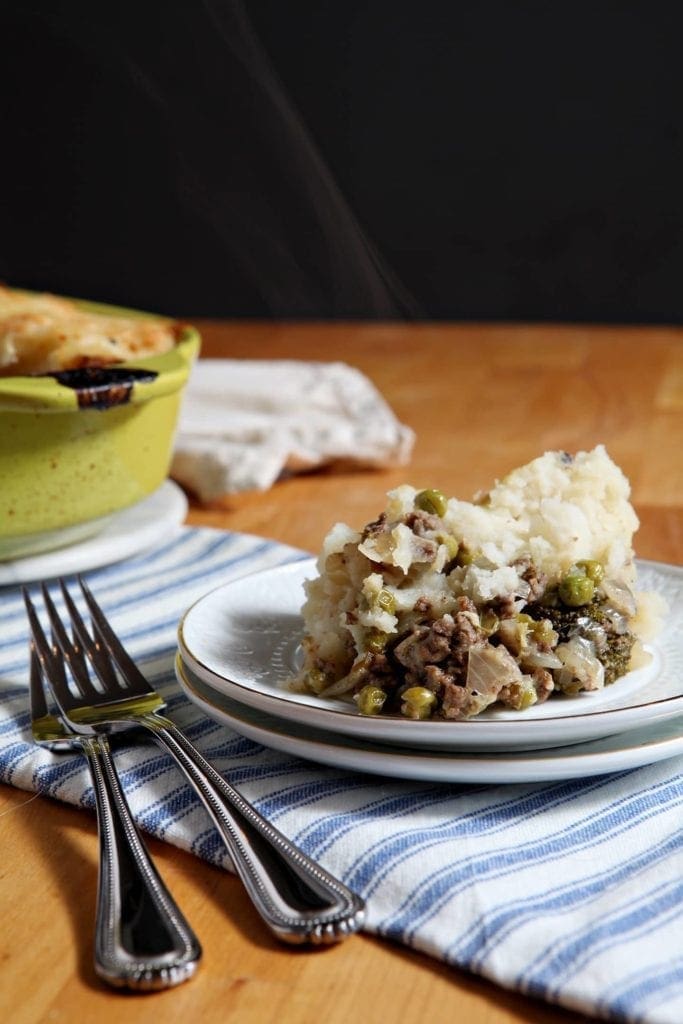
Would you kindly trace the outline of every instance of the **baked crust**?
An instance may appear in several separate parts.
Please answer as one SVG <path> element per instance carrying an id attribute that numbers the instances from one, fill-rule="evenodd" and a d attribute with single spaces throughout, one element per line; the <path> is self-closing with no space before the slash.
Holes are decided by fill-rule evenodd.
<path id="1" fill-rule="evenodd" d="M 18 291 L 0 285 L 0 376 L 42 374 L 93 366 L 103 366 L 151 356 L 168 351 L 177 341 L 180 326 L 172 321 L 154 318 L 92 313 L 81 309 L 74 301 L 49 294 L 35 294 Z"/>

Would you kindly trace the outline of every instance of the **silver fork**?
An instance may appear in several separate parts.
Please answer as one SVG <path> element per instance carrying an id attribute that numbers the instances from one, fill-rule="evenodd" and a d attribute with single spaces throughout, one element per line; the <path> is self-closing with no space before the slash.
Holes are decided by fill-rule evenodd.
<path id="1" fill-rule="evenodd" d="M 134 823 L 114 766 L 107 737 L 79 735 L 67 726 L 61 717 L 50 712 L 45 689 L 48 680 L 62 687 L 65 677 L 61 654 L 50 651 L 30 600 L 25 594 L 33 635 L 38 638 L 30 646 L 30 701 L 33 738 L 39 744 L 58 751 L 80 749 L 87 758 L 94 788 L 100 844 L 100 856 L 95 937 L 95 966 L 97 974 L 110 984 L 135 990 L 163 989 L 179 984 L 192 976 L 201 957 L 201 946 L 154 867 Z M 36 652 L 42 646 L 42 657 Z"/>
<path id="2" fill-rule="evenodd" d="M 168 750 L 201 798 L 227 848 L 235 868 L 260 915 L 278 939 L 291 943 L 325 944 L 341 940 L 361 927 L 365 918 L 365 901 L 294 845 L 265 818 L 209 764 L 171 720 L 161 714 L 165 707 L 163 699 L 148 683 L 118 639 L 86 583 L 79 576 L 79 583 L 90 613 L 92 636 L 63 581 L 59 581 L 76 640 L 71 641 L 45 585 L 42 591 L 56 642 L 70 666 L 80 696 L 76 699 L 67 686 L 54 687 L 59 708 L 74 730 L 85 736 L 96 736 L 126 728 L 145 726 L 161 746 Z M 101 684 L 102 694 L 93 688 L 83 661 L 85 653 Z M 49 658 L 49 648 L 37 642 L 40 659 Z"/>

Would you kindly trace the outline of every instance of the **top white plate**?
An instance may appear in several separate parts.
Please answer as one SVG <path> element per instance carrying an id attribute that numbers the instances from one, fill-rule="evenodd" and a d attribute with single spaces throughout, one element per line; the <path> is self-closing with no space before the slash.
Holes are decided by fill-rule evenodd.
<path id="1" fill-rule="evenodd" d="M 92 570 L 130 557 L 170 537 L 186 518 L 188 506 L 187 498 L 181 488 L 171 480 L 167 480 L 145 499 L 104 519 L 100 530 L 95 535 L 61 548 L 40 554 L 0 563 L 0 586 L 32 582 Z"/>
<path id="2" fill-rule="evenodd" d="M 578 743 L 663 721 L 683 713 L 683 568 L 650 562 L 638 562 L 638 589 L 659 591 L 669 603 L 669 615 L 663 632 L 651 649 L 651 664 L 626 676 L 603 691 L 571 697 L 557 697 L 523 711 L 489 711 L 467 722 L 413 721 L 398 717 L 368 717 L 359 715 L 353 703 L 288 692 L 287 680 L 295 673 L 303 627 L 300 609 L 304 598 L 303 582 L 317 573 L 313 558 L 260 572 L 228 583 L 207 594 L 190 608 L 179 624 L 178 639 L 182 660 L 202 682 L 239 703 L 306 726 L 377 742 L 412 748 L 444 750 L 491 750 L 536 749 Z"/>

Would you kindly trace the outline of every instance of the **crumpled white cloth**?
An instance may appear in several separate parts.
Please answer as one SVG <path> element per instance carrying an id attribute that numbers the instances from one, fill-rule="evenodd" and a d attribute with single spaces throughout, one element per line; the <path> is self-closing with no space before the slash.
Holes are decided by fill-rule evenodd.
<path id="1" fill-rule="evenodd" d="M 203 359 L 194 366 L 183 401 L 170 474 L 206 502 L 234 492 L 268 489 L 283 473 L 306 470 L 344 459 L 363 466 L 384 467 L 407 464 L 413 449 L 414 432 L 400 423 L 373 384 L 358 369 L 340 362 Z"/>

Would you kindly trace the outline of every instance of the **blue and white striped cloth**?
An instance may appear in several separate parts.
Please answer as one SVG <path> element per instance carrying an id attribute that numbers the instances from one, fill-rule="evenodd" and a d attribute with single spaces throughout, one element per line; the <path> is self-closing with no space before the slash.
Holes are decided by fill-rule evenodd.
<path id="1" fill-rule="evenodd" d="M 323 767 L 266 749 L 207 718 L 179 692 L 173 672 L 177 619 L 196 598 L 231 578 L 303 556 L 301 552 L 251 536 L 187 528 L 166 545 L 86 577 L 131 652 L 168 701 L 170 715 L 220 771 L 224 772 L 282 831 L 368 899 L 367 929 L 514 989 L 606 1020 L 682 1024 L 683 1012 L 683 759 L 677 758 L 653 766 L 602 777 L 550 783 L 501 786 L 414 783 Z M 19 588 L 0 589 L 0 780 L 92 809 L 93 795 L 84 760 L 79 755 L 54 755 L 31 744 L 27 695 L 27 625 Z M 223 849 L 199 801 L 164 754 L 150 743 L 120 747 L 116 759 L 139 826 L 213 863 L 228 866 Z"/>

